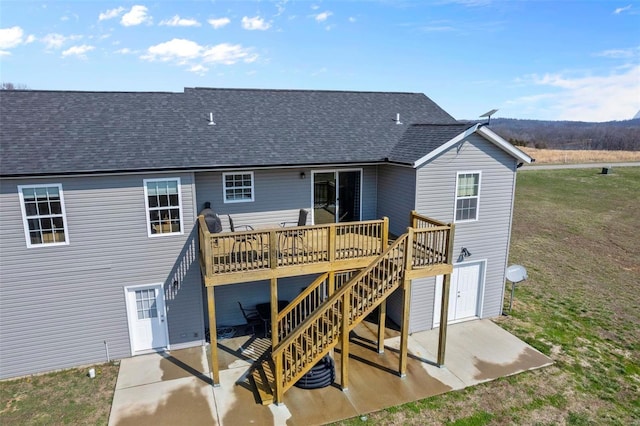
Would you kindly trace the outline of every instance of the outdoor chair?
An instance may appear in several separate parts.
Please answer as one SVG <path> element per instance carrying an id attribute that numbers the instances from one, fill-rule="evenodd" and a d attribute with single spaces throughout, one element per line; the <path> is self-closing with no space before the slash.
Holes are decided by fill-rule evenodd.
<path id="1" fill-rule="evenodd" d="M 292 246 L 293 251 L 296 252 L 296 240 L 299 239 L 303 244 L 304 240 L 304 230 L 291 230 L 284 233 L 284 240 L 286 245 L 287 238 L 294 238 Z M 281 227 L 285 227 L 289 224 L 299 227 L 305 226 L 307 222 L 308 211 L 304 209 L 300 209 L 299 212 L 298 222 L 280 222 Z"/>
<path id="2" fill-rule="evenodd" d="M 251 327 L 253 335 L 255 333 L 255 327 L 264 325 L 265 331 L 265 335 L 266 333 L 267 325 L 265 321 L 261 318 L 256 309 L 250 309 L 244 308 L 238 300 L 238 304 L 245 320 L 247 322 L 247 326 Z"/>
<path id="3" fill-rule="evenodd" d="M 247 245 L 253 250 L 253 242 L 257 240 L 255 236 L 234 236 L 234 239 L 232 249 L 232 253 L 235 252 L 236 244 L 240 249 L 243 243 L 246 251 Z M 250 225 L 234 225 L 232 217 L 228 215 L 230 229 L 232 233 L 240 230 L 241 229 L 247 231 L 255 229 Z"/>

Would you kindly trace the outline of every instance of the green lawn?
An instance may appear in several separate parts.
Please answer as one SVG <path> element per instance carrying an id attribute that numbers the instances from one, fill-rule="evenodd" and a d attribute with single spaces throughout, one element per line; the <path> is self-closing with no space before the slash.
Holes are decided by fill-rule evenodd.
<path id="1" fill-rule="evenodd" d="M 528 424 L 558 425 L 640 424 L 640 168 L 620 168 L 612 175 L 601 175 L 597 169 L 522 171 L 518 174 L 510 263 L 526 265 L 530 279 L 517 288 L 512 315 L 495 319 L 498 324 L 554 359 L 553 366 L 370 414 L 366 421 L 356 418 L 341 424 L 423 425 L 428 424 L 474 425 Z"/>

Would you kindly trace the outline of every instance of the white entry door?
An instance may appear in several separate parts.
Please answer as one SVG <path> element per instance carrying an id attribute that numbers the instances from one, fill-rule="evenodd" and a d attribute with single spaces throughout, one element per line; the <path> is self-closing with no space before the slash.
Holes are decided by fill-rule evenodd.
<path id="1" fill-rule="evenodd" d="M 484 275 L 484 261 L 469 263 L 454 266 L 451 281 L 448 314 L 448 322 L 474 318 L 479 315 L 479 305 L 478 301 Z M 434 327 L 439 326 L 440 321 L 443 275 L 436 277 L 436 283 L 434 307 Z"/>
<path id="2" fill-rule="evenodd" d="M 131 343 L 132 354 L 167 348 L 168 338 L 164 300 L 164 295 L 161 285 L 153 285 L 149 286 L 126 287 L 127 308 Z"/>

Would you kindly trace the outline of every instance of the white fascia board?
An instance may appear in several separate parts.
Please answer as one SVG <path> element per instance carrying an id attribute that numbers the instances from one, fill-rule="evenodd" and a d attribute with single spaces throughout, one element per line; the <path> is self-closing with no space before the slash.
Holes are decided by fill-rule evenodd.
<path id="1" fill-rule="evenodd" d="M 417 168 L 421 166 L 431 159 L 450 148 L 474 133 L 477 133 L 522 162 L 529 163 L 533 162 L 533 159 L 525 153 L 515 147 L 500 136 L 485 126 L 482 126 L 478 123 L 426 155 L 415 162 L 412 167 Z"/>
<path id="2" fill-rule="evenodd" d="M 533 162 L 533 158 L 532 158 L 524 152 L 517 148 L 497 134 L 485 126 L 478 129 L 478 133 L 483 136 L 488 140 L 523 162 L 528 163 L 528 164 Z"/>
<path id="3" fill-rule="evenodd" d="M 476 124 L 444 144 L 429 153 L 423 157 L 414 162 L 413 167 L 417 168 L 421 166 L 428 161 L 443 152 L 447 150 L 470 135 L 477 131 L 480 125 Z"/>

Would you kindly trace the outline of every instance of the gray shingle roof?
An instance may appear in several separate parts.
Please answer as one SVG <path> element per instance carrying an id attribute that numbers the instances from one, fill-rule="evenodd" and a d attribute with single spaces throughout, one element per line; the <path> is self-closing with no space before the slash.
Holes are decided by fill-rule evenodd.
<path id="1" fill-rule="evenodd" d="M 414 124 L 409 126 L 403 134 L 399 141 L 392 149 L 389 155 L 388 160 L 392 162 L 412 164 L 421 157 L 431 152 L 465 131 L 475 125 L 468 123 L 456 123 L 454 124 Z"/>
<path id="2" fill-rule="evenodd" d="M 6 176 L 227 167 L 248 167 L 379 162 L 387 158 L 410 164 L 427 153 L 424 149 L 433 149 L 434 142 L 427 139 L 436 134 L 440 141 L 458 126 L 435 126 L 421 136 L 419 123 L 450 125 L 458 123 L 424 94 L 415 93 L 353 92 L 186 88 L 184 93 L 29 91 L 0 91 L 0 174 Z M 215 126 L 208 125 L 209 113 L 213 113 Z M 398 112 L 403 125 L 396 124 L 395 119 Z"/>

